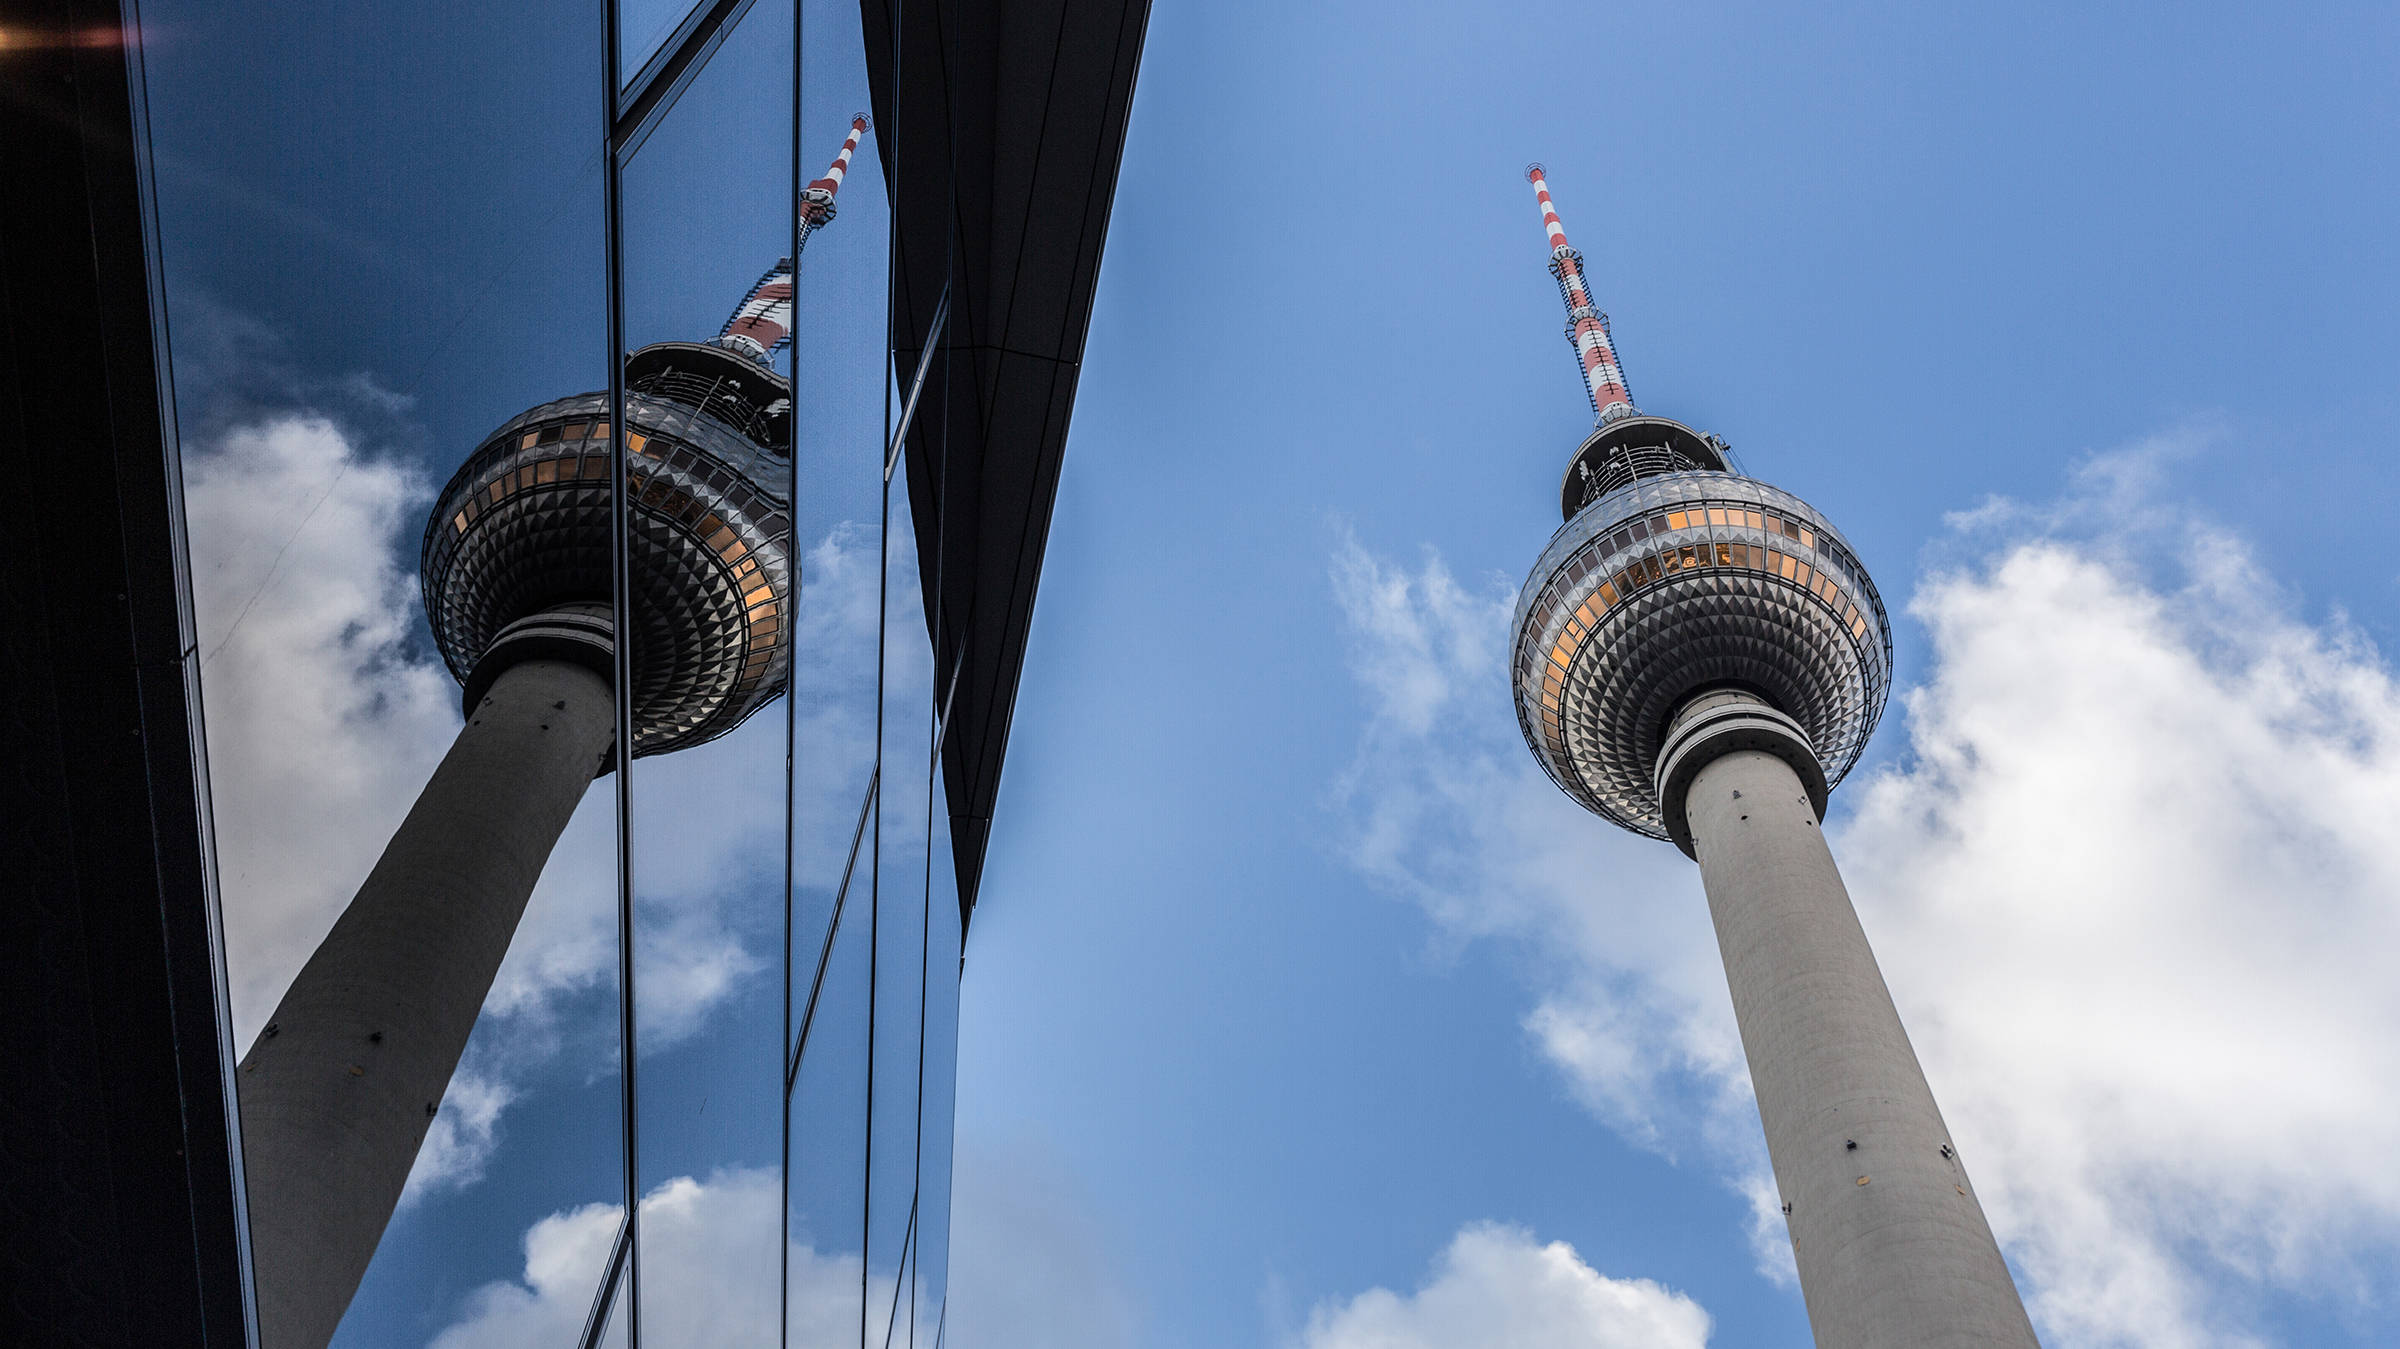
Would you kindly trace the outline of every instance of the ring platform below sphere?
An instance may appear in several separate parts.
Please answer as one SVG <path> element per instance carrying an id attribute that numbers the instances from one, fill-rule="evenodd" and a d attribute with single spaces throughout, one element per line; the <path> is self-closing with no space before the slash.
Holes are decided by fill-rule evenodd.
<path id="1" fill-rule="evenodd" d="M 1888 697 L 1892 664 L 1889 622 L 1869 577 L 1837 530 L 1804 501 L 1762 482 L 1730 472 L 1694 471 L 1645 477 L 1595 500 L 1560 528 L 1526 583 L 1515 611 L 1512 667 L 1520 726 L 1543 768 L 1573 799 L 1629 830 L 1659 839 L 1667 836 L 1653 777 L 1669 721 L 1687 698 L 1710 687 L 1741 688 L 1757 694 L 1801 726 L 1823 764 L 1827 784 L 1838 783 L 1861 754 Z"/>
<path id="2" fill-rule="evenodd" d="M 727 733 L 780 692 L 788 668 L 795 576 L 785 459 L 690 403 L 628 391 L 632 548 L 629 560 L 633 751 L 639 757 L 687 747 Z M 432 632 L 452 673 L 464 681 L 495 637 L 512 622 L 562 604 L 610 602 L 610 470 L 615 442 L 607 418 L 607 395 L 593 392 L 542 404 L 505 423 L 470 456 L 443 492 L 425 533 L 421 573 Z"/>

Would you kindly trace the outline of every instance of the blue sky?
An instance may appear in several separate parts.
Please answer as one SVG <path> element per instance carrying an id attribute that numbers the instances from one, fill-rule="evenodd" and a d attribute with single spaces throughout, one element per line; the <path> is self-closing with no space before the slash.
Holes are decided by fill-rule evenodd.
<path id="1" fill-rule="evenodd" d="M 1541 936 L 1474 941 L 1360 874 L 1340 785 L 1370 732 L 1353 634 L 1331 575 L 1346 541 L 1407 570 L 1435 551 L 1465 587 L 1520 579 L 1554 526 L 1555 480 L 1587 421 L 1523 163 L 1543 159 L 1644 407 L 1726 435 L 1753 471 L 1807 497 L 1847 530 L 1898 611 L 1932 572 L 1981 554 L 1944 521 L 1994 495 L 2053 503 L 2092 455 L 2170 436 L 2154 501 L 2248 543 L 2263 587 L 2311 623 L 2339 614 L 2389 650 L 2398 568 L 2376 538 L 2392 487 L 2394 339 L 2394 24 L 2385 12 L 2182 6 L 1945 11 L 1911 6 L 1689 7 L 1160 6 L 1154 15 L 986 889 L 965 979 L 960 1136 L 1032 1140 L 1073 1174 L 1149 1345 L 1271 1342 L 1323 1299 L 1412 1287 L 1461 1223 L 1497 1218 L 1570 1243 L 1603 1274 L 1657 1278 L 1698 1298 L 1726 1344 L 1806 1343 L 1797 1297 L 1756 1274 L 1741 1204 L 1689 1143 L 1672 1163 L 1593 1117 L 1521 1025 L 1543 986 Z M 2325 1294 L 2262 1298 L 2253 1326 L 2278 1343 L 2377 1343 L 2400 1328 L 2400 1308 Z M 1928 632 L 1897 614 L 1902 687 L 1927 680 Z M 1861 778 L 1908 753 L 1896 700 Z M 1506 716 L 1498 668 L 1455 715 Z M 1594 839 L 1593 891 L 1619 883 L 1600 865 L 1647 845 Z M 1654 902 L 1698 908 L 1690 882 Z"/>
<path id="2" fill-rule="evenodd" d="M 2377 7 L 1799 7 L 1161 4 L 1149 36 L 962 998 L 956 1275 L 961 1345 L 1478 1346 L 1477 1307 L 1576 1308 L 1613 1290 L 1668 1319 L 1704 1308 L 1717 1345 L 1805 1345 L 1806 1320 L 1742 1189 L 1756 1151 L 1689 866 L 1547 797 L 1509 719 L 1493 625 L 1555 524 L 1556 478 L 1588 422 L 1523 164 L 1542 159 L 1644 408 L 1725 435 L 1749 467 L 1838 521 L 1893 607 L 1901 689 L 1831 824 L 1870 933 L 2051 1345 L 2386 1344 L 2400 1328 L 2400 1202 L 2373 1159 L 2400 1127 L 2400 1007 L 2372 987 L 2400 924 L 2385 805 L 2400 806 L 2391 448 L 2399 436 L 2395 18 Z M 598 382 L 588 19 L 581 11 L 313 11 L 269 35 L 146 4 L 180 374 L 216 399 L 189 437 L 266 424 L 250 463 L 355 512 L 356 537 L 414 539 L 407 472 L 438 476 L 481 433 L 528 402 Z M 547 1065 L 524 1080 L 485 1179 L 432 1201 L 373 1343 L 424 1344 L 479 1284 L 517 1278 L 528 1224 L 571 1207 L 609 1084 L 571 1065 L 607 1012 L 588 985 L 526 978 L 520 997 L 565 987 Z M 772 1006 L 741 862 L 760 842 L 732 822 L 716 901 L 684 911 L 692 969 L 726 981 L 693 1007 L 691 1080 L 738 1075 Z M 868 383 L 878 218 L 865 172 L 808 256 L 830 364 Z M 659 327 L 716 320 L 781 224 L 736 211 L 632 295 Z M 667 208 L 781 143 L 745 124 L 653 148 Z M 444 689 L 424 676 L 370 711 L 380 734 L 441 748 Z M 718 1136 L 693 1128 L 675 1169 L 749 1164 L 752 1118 Z M 405 613 L 413 565 L 325 548 Z M 808 96 L 830 131 L 860 100 L 829 67 Z M 295 409 L 329 418 L 329 441 L 290 430 Z"/>

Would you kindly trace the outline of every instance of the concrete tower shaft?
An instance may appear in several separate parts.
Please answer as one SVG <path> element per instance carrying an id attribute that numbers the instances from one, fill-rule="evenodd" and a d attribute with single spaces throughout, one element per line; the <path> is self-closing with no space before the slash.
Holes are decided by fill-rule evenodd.
<path id="1" fill-rule="evenodd" d="M 1868 573 L 1837 528 L 1800 498 L 1735 471 L 1723 441 L 1602 398 L 1623 387 L 1604 328 L 1601 364 L 1578 342 L 1600 424 L 1577 451 L 1561 487 L 1562 524 L 1527 580 L 1515 611 L 1512 676 L 1521 728 L 1538 762 L 1569 796 L 1624 829 L 1673 842 L 1698 862 L 1819 1349 L 2037 1349 L 2034 1334 L 1820 832 L 1827 796 L 1858 760 L 1887 700 L 1893 667 L 1889 621 Z M 1538 169 L 1533 173 L 1569 313 L 1571 338 L 1591 304 Z"/>
<path id="2" fill-rule="evenodd" d="M 1637 412 L 1613 344 L 1606 315 L 1596 306 L 1583 271 L 1583 256 L 1570 245 L 1550 195 L 1544 167 L 1538 163 L 1527 166 L 1526 178 L 1535 188 L 1552 248 L 1551 269 L 1568 312 L 1566 335 L 1577 352 L 1595 419 L 1603 423 Z"/>
<path id="3" fill-rule="evenodd" d="M 1659 768 L 1660 796 L 1675 802 L 1669 829 L 1699 863 L 1814 1337 L 1823 1349 L 2031 1349 L 2037 1341 L 1820 829 L 1826 788 L 1798 725 L 1747 693 L 1718 693 L 1695 698 L 1677 718 Z"/>

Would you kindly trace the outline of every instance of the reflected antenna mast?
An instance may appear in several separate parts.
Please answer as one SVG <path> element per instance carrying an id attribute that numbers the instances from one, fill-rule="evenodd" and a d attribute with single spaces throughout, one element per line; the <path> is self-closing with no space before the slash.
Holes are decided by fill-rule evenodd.
<path id="1" fill-rule="evenodd" d="M 741 353 L 765 365 L 790 341 L 796 288 L 797 257 L 782 259 L 755 283 L 723 326 L 713 344 Z M 852 119 L 849 134 L 825 175 L 809 183 L 801 193 L 797 245 L 803 249 L 812 232 L 835 219 L 836 197 L 869 123 L 866 113 L 859 113 Z"/>

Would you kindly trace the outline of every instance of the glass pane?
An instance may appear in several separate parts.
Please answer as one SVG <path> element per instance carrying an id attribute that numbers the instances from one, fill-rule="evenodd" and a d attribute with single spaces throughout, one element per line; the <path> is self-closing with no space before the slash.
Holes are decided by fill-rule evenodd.
<path id="1" fill-rule="evenodd" d="M 618 23 L 620 39 L 620 77 L 629 90 L 640 88 L 645 77 L 655 77 L 659 65 L 672 54 L 671 39 L 713 5 L 713 0 L 618 0 Z"/>
<path id="2" fill-rule="evenodd" d="M 455 10 L 279 4 L 244 9 L 165 0 L 144 5 L 147 77 L 198 616 L 259 1287 L 270 1317 L 339 1321 L 338 1345 L 416 1345 L 507 1305 L 571 1337 L 587 1315 L 619 1181 L 613 778 L 592 778 L 609 743 L 610 689 L 603 673 L 501 640 L 505 624 L 593 594 L 587 577 L 606 571 L 608 486 L 593 465 L 593 390 L 605 387 L 599 27 L 586 11 L 517 7 L 479 9 L 465 34 Z M 461 680 L 473 673 L 481 690 L 463 719 Z M 304 1089 L 313 1076 L 343 1087 L 329 1099 Z M 272 98 L 225 98 L 227 87 L 275 90 Z"/>
<path id="3" fill-rule="evenodd" d="M 611 1300 L 603 1320 L 604 1329 L 598 1343 L 601 1349 L 627 1349 L 629 1341 L 628 1318 L 626 1311 L 627 1300 L 624 1296 L 620 1284 L 617 1296 Z"/>
<path id="4" fill-rule="evenodd" d="M 903 1343 L 916 1307 L 907 1290 L 919 1217 L 920 1111 L 931 943 L 929 854 L 933 679 L 916 537 L 905 476 L 895 475 L 885 524 L 884 695 L 880 761 L 884 767 L 875 910 L 873 1080 L 867 1262 L 871 1340 L 879 1331 L 885 1343 Z"/>
<path id="5" fill-rule="evenodd" d="M 800 1054 L 790 1102 L 787 1296 L 792 1345 L 865 1344 L 888 1323 L 892 1280 L 871 1280 L 867 1264 L 870 1047 L 883 1003 L 876 981 L 889 794 L 922 797 L 905 782 L 920 766 L 878 757 L 879 683 L 886 612 L 883 455 L 890 383 L 884 354 L 889 218 L 879 143 L 872 128 L 860 130 L 856 115 L 869 104 L 857 5 L 832 0 L 803 3 L 802 169 L 815 185 L 855 130 L 862 138 L 831 203 L 814 197 L 800 275 L 796 370 L 799 441 L 795 519 L 803 560 L 795 676 L 791 835 L 792 973 L 789 995 Z"/>
<path id="6" fill-rule="evenodd" d="M 951 1189 L 962 933 L 945 783 L 938 769 L 933 786 L 928 874 L 926 975 L 923 1021 L 923 1095 L 918 1150 L 918 1226 L 912 1271 L 915 1323 L 907 1344 L 932 1346 L 940 1332 L 947 1295 Z"/>
<path id="7" fill-rule="evenodd" d="M 638 1186 L 644 1197 L 638 1247 L 638 1340 L 653 1345 L 772 1343 L 779 1276 L 783 901 L 788 707 L 783 695 L 792 649 L 793 567 L 790 353 L 792 138 L 794 17 L 788 8 L 755 5 L 729 32 L 621 171 L 628 494 L 635 755 L 629 780 L 634 902 Z"/>

